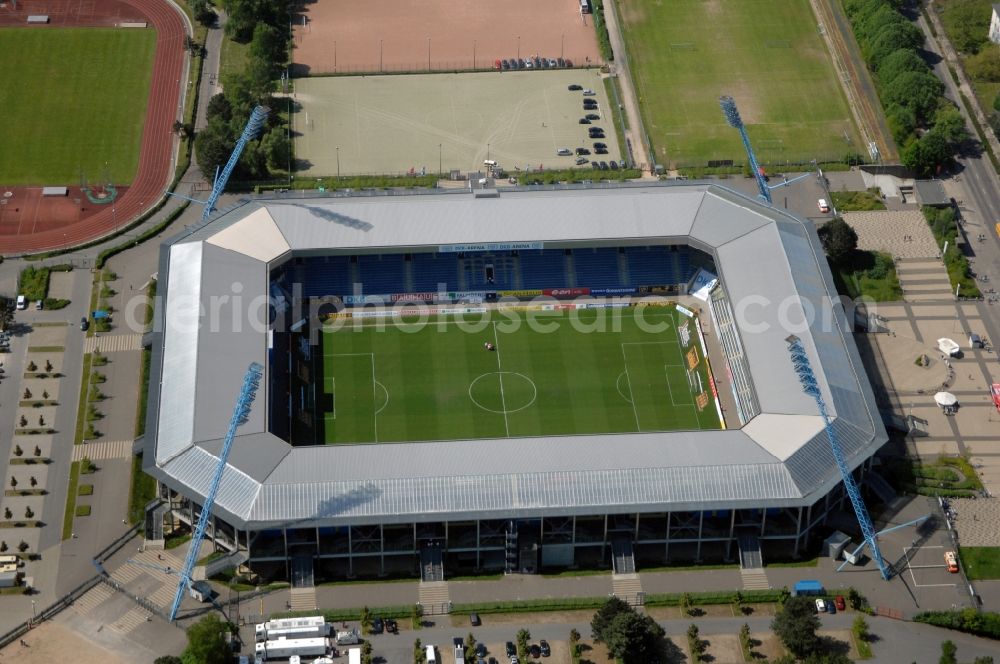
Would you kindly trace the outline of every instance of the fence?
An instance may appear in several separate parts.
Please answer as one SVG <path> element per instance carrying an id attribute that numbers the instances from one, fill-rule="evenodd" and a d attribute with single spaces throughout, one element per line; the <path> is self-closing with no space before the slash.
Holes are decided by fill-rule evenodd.
<path id="1" fill-rule="evenodd" d="M 102 575 L 96 574 L 32 617 L 32 621 L 26 621 L 4 634 L 0 636 L 0 648 L 5 647 L 28 632 L 36 624 L 53 617 L 61 611 L 66 608 L 99 583 Z"/>

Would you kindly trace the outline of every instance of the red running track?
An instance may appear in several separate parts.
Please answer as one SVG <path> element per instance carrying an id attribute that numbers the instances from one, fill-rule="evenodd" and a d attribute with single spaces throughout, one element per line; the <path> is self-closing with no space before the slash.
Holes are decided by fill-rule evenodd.
<path id="1" fill-rule="evenodd" d="M 49 14 L 52 26 L 81 26 L 112 25 L 121 21 L 140 21 L 144 19 L 157 30 L 157 40 L 137 174 L 130 186 L 118 199 L 113 209 L 109 207 L 89 216 L 54 227 L 50 224 L 33 224 L 19 229 L 16 235 L 0 235 L 0 254 L 31 253 L 85 243 L 109 234 L 140 216 L 160 199 L 173 176 L 171 166 L 175 137 L 172 125 L 179 115 L 180 93 L 185 60 L 184 39 L 187 27 L 179 9 L 165 0 L 28 0 L 18 3 L 18 12 L 2 12 L 0 24 L 25 26 L 25 29 L 44 29 L 43 25 L 29 28 L 24 21 L 28 14 Z"/>

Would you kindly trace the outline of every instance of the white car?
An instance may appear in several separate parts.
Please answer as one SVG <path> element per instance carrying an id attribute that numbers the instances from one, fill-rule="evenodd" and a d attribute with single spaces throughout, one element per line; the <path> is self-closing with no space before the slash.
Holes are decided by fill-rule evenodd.
<path id="1" fill-rule="evenodd" d="M 583 96 L 594 96 L 597 94 L 591 89 L 584 89 L 582 92 Z"/>
<path id="2" fill-rule="evenodd" d="M 826 613 L 826 602 L 822 599 L 815 599 L 815 605 L 818 613 Z"/>
<path id="3" fill-rule="evenodd" d="M 818 208 L 821 213 L 830 213 L 830 208 L 826 200 L 821 198 L 822 199 L 818 199 Z"/>

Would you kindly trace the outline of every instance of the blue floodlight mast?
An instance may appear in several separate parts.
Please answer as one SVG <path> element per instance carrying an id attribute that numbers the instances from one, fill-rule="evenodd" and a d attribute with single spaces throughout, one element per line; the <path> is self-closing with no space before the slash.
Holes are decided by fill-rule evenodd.
<path id="1" fill-rule="evenodd" d="M 214 209 L 216 201 L 222 193 L 247 143 L 255 138 L 259 133 L 267 117 L 268 109 L 262 106 L 256 106 L 253 111 L 246 125 L 242 134 L 233 150 L 227 163 L 220 174 L 217 170 L 213 188 L 204 208 L 202 219 L 207 219 Z"/>
<path id="2" fill-rule="evenodd" d="M 844 484 L 863 534 L 864 542 L 853 554 L 858 555 L 866 544 L 870 549 L 882 576 L 887 581 L 890 577 L 889 569 L 883 559 L 877 543 L 877 535 L 857 485 L 843 455 L 836 433 L 831 424 L 828 412 L 809 360 L 799 338 L 793 335 L 786 339 L 793 364 L 804 392 L 815 400 L 824 423 L 831 449 L 841 473 Z"/>
<path id="3" fill-rule="evenodd" d="M 720 97 L 720 105 L 729 125 L 738 130 L 750 163 L 751 170 L 757 182 L 760 197 L 770 204 L 772 200 L 769 188 L 764 179 L 748 136 L 734 99 L 729 95 Z"/>
<path id="4" fill-rule="evenodd" d="M 228 456 L 238 427 L 246 421 L 260 382 L 263 367 L 255 362 L 250 364 L 244 378 L 242 387 L 226 434 L 217 465 L 202 508 L 201 513 L 193 534 L 184 566 L 179 572 L 180 578 L 170 614 L 171 622 L 175 619 L 184 594 L 191 584 L 191 574 L 199 553 L 200 546 L 205 534 L 217 494 L 227 463 Z"/>

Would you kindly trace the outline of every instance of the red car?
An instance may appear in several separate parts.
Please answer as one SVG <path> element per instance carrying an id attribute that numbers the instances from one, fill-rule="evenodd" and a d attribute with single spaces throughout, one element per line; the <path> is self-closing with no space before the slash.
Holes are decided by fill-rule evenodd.
<path id="1" fill-rule="evenodd" d="M 496 59 L 494 63 L 494 69 L 497 70 L 501 70 L 502 66 L 501 60 L 500 59 Z"/>
<path id="2" fill-rule="evenodd" d="M 845 610 L 846 606 L 845 600 L 843 596 L 839 595 L 835 597 L 834 602 L 837 609 L 842 611 Z"/>

